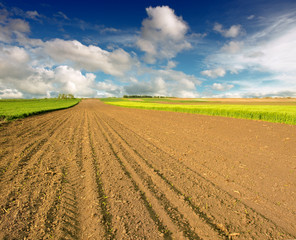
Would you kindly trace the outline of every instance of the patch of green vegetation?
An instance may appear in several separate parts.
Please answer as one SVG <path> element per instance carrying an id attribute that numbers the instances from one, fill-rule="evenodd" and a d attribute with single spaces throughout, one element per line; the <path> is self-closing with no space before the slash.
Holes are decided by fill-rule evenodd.
<path id="1" fill-rule="evenodd" d="M 105 102 L 114 102 L 127 101 L 126 99 L 119 98 L 113 97 L 109 97 L 107 98 L 100 98 L 100 101 Z"/>
<path id="2" fill-rule="evenodd" d="M 148 98 L 146 99 L 140 99 L 143 100 L 145 102 L 162 102 L 179 103 L 191 103 L 202 102 L 206 102 L 205 100 L 199 99 L 186 100 L 175 98 L 154 98 L 150 99 Z"/>
<path id="3" fill-rule="evenodd" d="M 132 97 L 130 98 L 101 98 L 100 100 L 104 102 L 123 102 L 128 101 L 135 102 L 150 103 L 159 102 L 163 102 L 182 103 L 190 103 L 203 102 L 207 102 L 206 100 L 202 99 L 183 100 L 183 99 L 167 97 L 149 97 L 151 98 L 145 97 L 141 98 L 143 97 L 134 98 L 136 97 Z"/>
<path id="4" fill-rule="evenodd" d="M 125 101 L 121 99 L 120 101 L 113 101 L 111 102 L 105 101 L 105 103 L 118 106 L 132 108 L 147 109 L 154 110 L 169 111 L 202 114 L 204 115 L 221 116 L 246 119 L 261 120 L 272 122 L 282 123 L 296 125 L 296 106 L 288 105 L 234 105 L 226 104 L 228 105 L 218 104 L 189 105 L 178 105 L 170 104 L 154 103 L 142 101 Z"/>
<path id="5" fill-rule="evenodd" d="M 55 110 L 68 108 L 73 106 L 79 103 L 81 99 L 77 99 L 72 99 L 8 99 L 0 100 L 0 119 L 5 120 L 11 120 L 19 118 L 23 118 L 32 115 Z"/>

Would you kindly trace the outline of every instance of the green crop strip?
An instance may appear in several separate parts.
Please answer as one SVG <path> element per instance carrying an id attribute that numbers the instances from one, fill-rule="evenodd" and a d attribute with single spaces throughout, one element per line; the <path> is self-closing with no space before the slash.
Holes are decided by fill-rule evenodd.
<path id="1" fill-rule="evenodd" d="M 34 99 L 30 100 L 22 99 L 16 100 L 0 100 L 0 120 L 11 120 L 19 118 L 23 118 L 32 115 L 55 110 L 68 108 L 77 104 L 80 102 L 80 99 Z"/>
<path id="2" fill-rule="evenodd" d="M 101 98 L 100 100 L 107 103 L 110 102 L 128 102 L 133 101 L 131 102 L 148 103 L 159 103 L 163 102 L 172 103 L 194 103 L 203 102 L 207 102 L 207 100 L 203 99 L 197 99 L 187 100 L 175 98 L 136 98 L 119 98 L 112 97 L 108 98 Z"/>
<path id="3" fill-rule="evenodd" d="M 259 120 L 296 125 L 296 106 L 290 105 L 228 105 L 219 104 L 187 105 L 180 105 L 145 102 L 127 101 L 122 101 L 122 99 L 119 101 L 105 101 L 105 103 L 118 106 L 130 108 L 134 108 L 154 110 L 168 111 L 190 113 L 201 114 L 205 115 L 218 116 L 246 119 Z"/>

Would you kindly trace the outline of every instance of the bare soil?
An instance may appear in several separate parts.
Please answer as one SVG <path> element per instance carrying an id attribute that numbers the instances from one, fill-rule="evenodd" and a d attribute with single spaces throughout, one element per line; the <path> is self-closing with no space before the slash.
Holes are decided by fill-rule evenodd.
<path id="1" fill-rule="evenodd" d="M 88 99 L 83 101 L 73 108 L 40 115 L 0 125 L 0 239 L 256 239 L 296 239 L 296 127 L 282 124 L 180 113 L 121 108 L 104 104 L 97 100 Z"/>

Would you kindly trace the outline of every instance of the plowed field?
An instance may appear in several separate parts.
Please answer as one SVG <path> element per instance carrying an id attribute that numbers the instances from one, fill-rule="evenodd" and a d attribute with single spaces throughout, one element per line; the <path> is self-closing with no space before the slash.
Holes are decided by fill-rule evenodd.
<path id="1" fill-rule="evenodd" d="M 257 121 L 205 116 L 190 114 L 121 108 L 104 104 L 97 100 L 84 100 L 75 107 L 28 118 L 1 125 L 0 140 L 0 239 L 256 239 L 289 239 L 296 237 L 296 126 Z"/>

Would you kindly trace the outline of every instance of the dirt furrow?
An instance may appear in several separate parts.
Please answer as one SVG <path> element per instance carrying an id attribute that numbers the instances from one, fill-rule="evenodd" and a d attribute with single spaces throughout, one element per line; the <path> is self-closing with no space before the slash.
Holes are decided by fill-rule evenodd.
<path id="1" fill-rule="evenodd" d="M 104 122 L 115 137 L 116 145 L 119 146 L 121 152 L 129 162 L 135 171 L 147 185 L 150 190 L 164 207 L 166 211 L 182 230 L 188 238 L 192 239 L 205 238 L 212 239 L 216 239 L 228 237 L 229 233 L 224 231 L 207 218 L 191 204 L 189 204 L 183 193 L 174 187 L 173 184 L 161 175 L 160 175 L 158 170 L 154 168 L 146 159 L 118 133 L 122 131 L 115 131 L 110 124 L 112 121 L 105 120 Z M 159 162 L 163 159 L 157 158 Z M 199 234 L 195 235 L 195 230 Z"/>
<path id="2" fill-rule="evenodd" d="M 160 238 L 170 239 L 171 232 L 160 220 L 154 208 L 152 208 L 153 203 L 148 201 L 146 193 L 142 191 L 134 180 L 129 172 L 118 157 L 112 145 L 109 141 L 104 131 L 101 127 L 96 127 L 98 123 L 96 119 L 91 125 L 93 126 L 93 140 L 94 150 L 98 165 L 99 165 L 101 182 L 104 187 L 106 196 L 110 203 L 111 208 L 110 211 L 116 239 L 162 239 Z"/>
<path id="3" fill-rule="evenodd" d="M 20 124 L 17 133 L 16 137 L 21 139 L 23 138 L 27 138 L 37 136 L 41 134 L 39 133 L 44 131 L 42 130 L 45 129 L 51 124 L 60 118 L 60 119 L 64 119 L 67 114 L 68 116 L 68 113 L 66 112 L 61 112 L 58 116 L 57 114 L 53 114 L 53 116 L 47 117 L 49 116 L 45 116 L 39 117 L 41 116 L 27 118 L 26 121 L 30 121 L 30 125 L 26 125 L 26 127 L 23 127 L 23 124 Z"/>
<path id="4" fill-rule="evenodd" d="M 104 120 L 113 126 L 118 126 L 114 132 L 133 149 L 137 149 L 135 152 L 146 162 L 147 166 L 165 181 L 176 193 L 180 195 L 191 208 L 203 219 L 211 226 L 225 236 L 230 236 L 238 234 L 242 236 L 265 237 L 292 237 L 282 229 L 280 231 L 278 226 L 269 219 L 226 192 L 197 172 L 176 159 L 145 139 L 124 127 L 118 125 L 115 120 L 110 119 Z M 258 232 L 256 223 L 264 224 L 264 227 Z M 130 145 L 125 139 L 118 134 L 121 133 L 135 146 Z M 233 223 L 231 220 L 241 223 L 238 225 Z M 228 216 L 224 215 L 226 211 Z"/>
<path id="5" fill-rule="evenodd" d="M 173 228 L 172 233 L 172 237 L 182 238 L 185 237 L 192 239 L 201 239 L 192 229 L 188 221 L 184 219 L 183 214 L 180 214 L 176 207 L 174 207 L 170 201 L 166 199 L 165 195 L 160 193 L 156 187 L 151 181 L 151 177 L 145 178 L 146 173 L 138 168 L 131 164 L 132 159 L 132 155 L 125 155 L 124 151 L 116 141 L 112 135 L 108 130 L 106 126 L 102 125 L 102 123 L 99 119 L 98 124 L 101 124 L 101 128 L 104 133 L 105 137 L 109 144 L 118 161 L 127 173 L 133 180 L 136 187 L 140 189 L 144 193 L 147 198 L 147 201 L 151 202 L 152 207 L 155 209 L 159 218 L 163 220 L 167 226 Z M 184 236 L 182 236 L 181 231 Z"/>
<path id="6" fill-rule="evenodd" d="M 93 166 L 90 151 L 90 144 L 88 141 L 88 114 L 84 111 L 76 115 L 75 116 L 75 126 L 80 125 L 72 140 L 73 144 L 68 147 L 69 151 L 68 166 L 69 164 L 69 175 L 71 179 L 70 183 L 72 195 L 72 202 L 75 203 L 76 208 L 76 219 L 79 225 L 79 233 L 73 234 L 73 235 L 80 239 L 87 239 L 94 238 L 94 236 L 105 236 L 104 228 L 102 222 L 102 215 L 100 211 L 100 207 L 98 205 L 98 192 L 96 188 L 95 175 L 95 170 Z"/>
<path id="7" fill-rule="evenodd" d="M 31 137 L 19 139 L 18 143 L 14 143 L 10 149 L 9 155 L 5 156 L 1 163 L 0 169 L 2 169 L 0 182 L 12 182 L 15 176 L 17 176 L 19 172 L 23 172 L 26 170 L 22 169 L 27 167 L 31 161 L 31 159 L 36 153 L 42 151 L 43 147 L 50 137 L 54 138 L 56 134 L 56 131 L 66 124 L 69 118 L 62 117 L 64 118 L 54 120 L 51 125 L 46 129 L 42 129 L 41 134 L 39 129 L 34 130 L 39 133 L 37 138 L 31 138 Z M 20 142 L 24 144 L 20 148 L 16 148 L 14 144 L 19 144 Z"/>
<path id="8" fill-rule="evenodd" d="M 9 208 L 12 199 L 16 200 L 16 195 L 21 195 L 22 184 L 25 178 L 29 175 L 32 168 L 36 168 L 36 163 L 40 162 L 40 159 L 44 158 L 43 154 L 47 152 L 49 147 L 52 142 L 47 143 L 51 137 L 55 138 L 60 136 L 60 132 L 58 131 L 62 126 L 66 122 L 64 120 L 54 128 L 52 130 L 48 135 L 48 138 L 42 138 L 37 140 L 35 144 L 28 144 L 25 149 L 25 151 L 22 151 L 20 157 L 18 157 L 19 161 L 13 164 L 15 166 L 11 169 L 8 169 L 6 175 L 1 179 L 2 185 L 0 187 L 1 195 L 0 200 L 4 203 L 2 207 L 3 210 L 0 212 L 4 213 L 6 208 Z M 17 188 L 13 187 L 16 182 L 22 183 Z M 2 189 L 2 186 L 5 187 L 5 190 Z M 7 199 L 5 204 L 5 199 Z"/>

